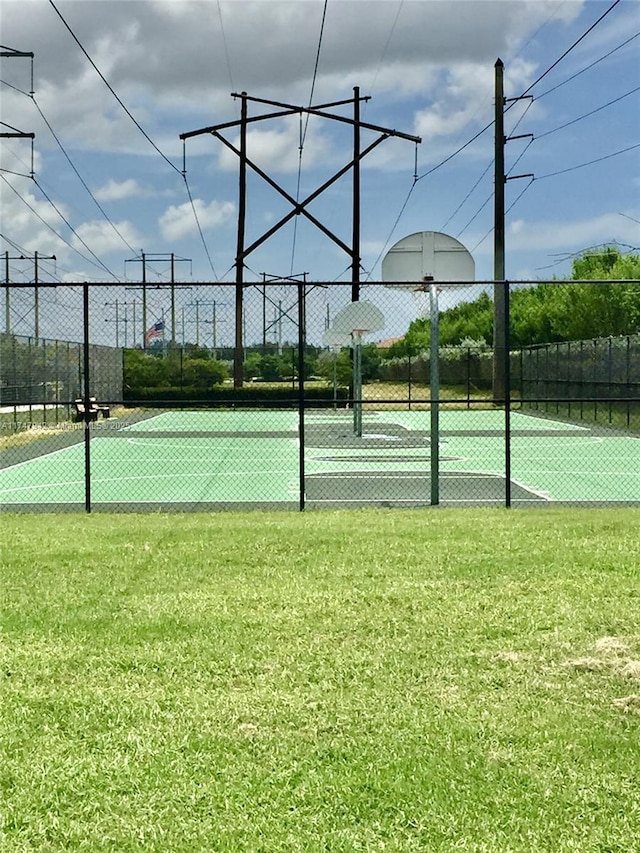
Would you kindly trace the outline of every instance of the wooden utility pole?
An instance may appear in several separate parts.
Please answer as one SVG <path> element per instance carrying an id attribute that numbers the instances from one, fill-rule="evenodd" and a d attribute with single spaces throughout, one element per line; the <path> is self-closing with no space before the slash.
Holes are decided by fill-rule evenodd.
<path id="1" fill-rule="evenodd" d="M 243 364 L 244 360 L 243 321 L 243 315 L 244 307 L 243 303 L 245 242 L 246 204 L 247 148 L 247 93 L 243 90 L 241 98 L 239 184 L 238 207 L 237 245 L 235 264 L 236 269 L 235 306 L 235 329 L 233 374 L 234 388 L 243 388 Z"/>
<path id="2" fill-rule="evenodd" d="M 504 97 L 503 78 L 504 64 L 500 58 L 495 62 L 495 128 L 494 151 L 494 267 L 493 274 L 494 284 L 493 291 L 494 307 L 493 340 L 494 355 L 493 360 L 493 403 L 500 406 L 505 400 L 506 302 L 505 293 L 505 211 L 504 204 L 505 192 L 504 153 L 505 144 L 504 125 Z"/>
<path id="3" fill-rule="evenodd" d="M 352 301 L 359 301 L 360 291 L 360 172 L 360 87 L 354 87 L 353 150 L 353 194 L 352 202 L 353 206 L 352 251 Z"/>

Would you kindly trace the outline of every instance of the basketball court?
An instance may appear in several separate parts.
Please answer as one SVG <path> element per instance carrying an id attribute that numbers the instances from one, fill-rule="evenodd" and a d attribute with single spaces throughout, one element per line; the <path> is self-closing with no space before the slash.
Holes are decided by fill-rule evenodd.
<path id="1" fill-rule="evenodd" d="M 305 508 L 385 506 L 417 507 L 431 504 L 431 441 L 428 411 L 363 411 L 361 436 L 354 431 L 354 413 L 343 409 L 307 411 L 304 418 L 304 454 L 301 450 L 298 411 L 166 411 L 144 415 L 138 419 L 92 423 L 89 460 L 92 508 L 110 510 L 184 510 L 238 508 L 299 508 L 302 495 Z M 516 507 L 562 502 L 589 504 L 636 503 L 640 500 L 640 438 L 517 412 L 511 412 L 511 501 Z M 446 411 L 440 413 L 438 498 L 441 506 L 505 505 L 504 413 L 498 410 Z M 85 508 L 85 456 L 84 429 L 74 429 L 3 452 L 0 460 L 0 503 L 3 510 L 35 509 L 56 511 Z"/>

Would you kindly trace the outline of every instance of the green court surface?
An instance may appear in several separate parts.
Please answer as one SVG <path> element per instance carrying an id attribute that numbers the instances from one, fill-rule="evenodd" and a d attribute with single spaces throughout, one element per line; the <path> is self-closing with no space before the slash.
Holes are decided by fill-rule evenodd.
<path id="1" fill-rule="evenodd" d="M 301 496 L 299 416 L 297 411 L 167 411 L 147 416 L 135 422 L 111 420 L 92 425 L 90 446 L 91 506 L 100 509 L 187 509 L 196 508 L 299 506 Z M 315 410 L 304 413 L 304 498 L 306 507 L 383 505 L 396 506 L 429 505 L 431 498 L 430 412 L 426 411 L 364 411 L 362 437 L 355 436 L 351 411 Z M 640 438 L 601 428 L 595 429 L 517 412 L 511 412 L 511 498 L 514 505 L 572 502 L 600 504 L 640 503 Z M 500 504 L 505 501 L 505 414 L 498 410 L 444 410 L 440 412 L 439 461 L 439 495 L 441 505 Z M 85 445 L 82 429 L 4 451 L 0 460 L 0 505 L 3 510 L 84 508 L 85 504 Z"/>

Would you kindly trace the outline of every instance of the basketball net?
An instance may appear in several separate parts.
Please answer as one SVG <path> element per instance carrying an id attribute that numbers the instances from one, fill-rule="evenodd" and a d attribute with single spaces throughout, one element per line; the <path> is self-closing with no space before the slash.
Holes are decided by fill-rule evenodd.
<path id="1" fill-rule="evenodd" d="M 429 285 L 412 290 L 412 294 L 417 313 L 418 319 L 427 319 L 430 315 L 430 298 Z"/>

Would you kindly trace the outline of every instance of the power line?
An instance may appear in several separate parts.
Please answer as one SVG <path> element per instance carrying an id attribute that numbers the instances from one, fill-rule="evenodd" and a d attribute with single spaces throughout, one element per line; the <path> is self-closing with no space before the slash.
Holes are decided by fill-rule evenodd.
<path id="1" fill-rule="evenodd" d="M 320 30 L 312 80 L 309 99 L 309 107 L 311 107 L 313 99 L 319 64 L 322 43 L 325 23 L 327 10 L 328 0 L 324 0 L 324 4 Z M 304 144 L 310 115 L 307 111 L 305 123 L 305 128 L 301 143 L 302 147 Z"/>
<path id="2" fill-rule="evenodd" d="M 393 36 L 401 12 L 404 4 L 404 0 L 400 0 L 393 23 L 390 29 L 389 34 L 381 55 L 377 68 L 368 91 L 373 92 L 380 70 Z"/>
<path id="3" fill-rule="evenodd" d="M 142 134 L 157 152 L 168 164 L 172 169 L 180 174 L 180 170 L 175 165 L 161 150 L 151 138 L 130 111 L 107 80 L 84 47 L 56 6 L 53 0 L 48 1 L 71 36 L 96 72 L 125 112 Z"/>
<path id="4" fill-rule="evenodd" d="M 189 186 L 186 174 L 186 170 L 183 170 L 182 175 L 189 200 L 194 217 L 205 253 L 214 276 L 218 281 L 218 277 L 211 258 L 204 236 L 203 232 Z"/>
<path id="5" fill-rule="evenodd" d="M 460 153 L 470 145 L 484 133 L 493 126 L 494 121 L 492 120 L 465 143 L 437 164 L 415 179 L 418 181 L 431 174 L 444 165 Z"/>
<path id="6" fill-rule="evenodd" d="M 383 247 L 375 261 L 365 281 L 368 281 L 373 271 L 377 266 L 391 240 L 393 234 L 405 210 L 416 185 L 416 179 L 414 179 L 413 183 L 399 212 Z"/>
<path id="7" fill-rule="evenodd" d="M 543 79 L 579 44 L 585 39 L 587 35 L 595 29 L 604 19 L 620 2 L 620 0 L 614 0 L 610 7 L 577 39 L 557 59 L 524 91 L 520 97 L 524 97 L 527 93 Z"/>
<path id="8" fill-rule="evenodd" d="M 15 91 L 28 97 L 30 96 L 29 93 L 28 93 L 12 84 L 7 81 L 3 80 L 0 79 L 0 84 L 1 84 L 14 90 Z"/>
<path id="9" fill-rule="evenodd" d="M 586 113 L 553 129 L 541 134 L 536 135 L 535 139 L 538 140 L 567 127 L 595 114 L 608 107 L 639 91 L 640 91 L 640 85 L 622 95 Z"/>
<path id="10" fill-rule="evenodd" d="M 8 237 L 4 234 L 0 232 L 0 238 L 11 245 L 14 249 L 22 254 L 28 254 L 27 250 Z"/>
<path id="11" fill-rule="evenodd" d="M 491 200 L 493 197 L 493 191 L 492 191 L 475 213 L 462 229 L 458 233 L 456 236 L 458 239 L 474 221 Z M 488 232 L 491 233 L 491 231 Z"/>
<path id="12" fill-rule="evenodd" d="M 92 265 L 97 266 L 92 260 L 84 255 L 65 238 L 54 229 L 20 193 L 1 173 L 0 177 L 45 227 L 49 229 L 56 237 L 84 260 Z M 98 259 L 100 265 L 106 270 L 107 268 Z M 40 189 L 48 200 L 50 201 L 42 189 L 40 186 Z M 50 202 L 56 211 L 62 216 L 52 203 Z M 108 269 L 109 275 L 113 275 Z"/>
<path id="13" fill-rule="evenodd" d="M 221 30 L 226 63 L 231 86 L 231 91 L 236 91 L 236 88 L 234 84 L 226 38 L 221 9 L 220 0 L 217 0 L 217 7 Z"/>
<path id="14" fill-rule="evenodd" d="M 562 53 L 560 57 L 553 62 L 517 99 L 513 99 L 512 103 L 506 107 L 505 112 L 514 106 L 516 102 L 525 97 L 527 93 L 545 77 L 589 34 L 597 25 L 601 23 L 604 19 L 618 4 L 621 0 L 615 0 L 612 4 L 591 26 Z M 625 149 L 602 158 L 595 160 L 567 169 L 541 176 L 538 179 L 560 174 L 592 164 L 617 155 L 632 149 Z M 491 123 L 481 130 L 476 136 L 455 152 L 448 158 L 435 166 L 433 169 L 421 176 L 424 177 L 451 159 L 459 153 L 478 137 L 494 124 L 492 121 Z M 529 188 L 533 182 L 534 178 L 531 179 L 531 180 L 517 197 L 506 212 L 508 213 Z M 464 231 L 486 205 L 490 199 L 487 199 L 463 230 Z M 485 235 L 474 247 L 472 251 L 473 251 L 490 235 L 493 230 L 493 227 Z M 532 139 L 510 169 L 512 170 L 516 164 L 522 157 L 533 141 Z M 528 110 L 527 108 L 513 129 L 515 129 L 525 116 Z M 628 39 L 626 43 L 632 39 Z M 612 51 L 607 55 L 611 55 Z M 599 110 L 595 110 L 592 112 L 596 112 Z M 635 148 L 639 146 L 631 146 Z M 610 102 L 615 104 L 615 101 Z M 581 118 L 587 117 L 586 116 L 580 117 Z M 558 131 L 561 128 L 557 128 Z"/>
<path id="15" fill-rule="evenodd" d="M 478 186 L 493 164 L 493 160 L 491 160 L 483 171 L 478 179 L 457 207 L 442 226 L 441 229 L 442 231 L 456 215 Z"/>
<path id="16" fill-rule="evenodd" d="M 328 0 L 324 0 L 323 10 L 317 48 L 313 73 L 308 106 L 311 107 L 313 99 L 319 64 Z M 298 166 L 296 192 L 296 202 L 298 202 L 300 191 L 303 153 L 308 127 L 310 116 L 308 111 L 305 118 L 304 131 L 301 127 Z M 297 236 L 297 216 L 294 220 L 290 274 L 293 275 L 294 264 Z"/>
<path id="17" fill-rule="evenodd" d="M 118 281 L 118 278 L 102 261 L 90 248 L 63 214 L 47 194 L 37 179 L 33 178 L 34 182 L 46 199 L 73 234 L 96 260 L 101 267 L 110 275 Z"/>
<path id="18" fill-rule="evenodd" d="M 509 213 L 531 186 L 535 179 L 533 176 L 530 179 L 530 180 L 512 202 L 506 210 L 505 214 Z"/>
<path id="19" fill-rule="evenodd" d="M 525 154 L 529 147 L 533 144 L 534 140 L 532 136 L 529 140 L 527 144 L 524 148 L 520 154 L 512 164 L 505 176 L 509 176 L 512 173 L 515 167 L 519 162 Z"/>
<path id="20" fill-rule="evenodd" d="M 571 81 L 592 68 L 599 63 L 606 59 L 625 46 L 640 35 L 640 30 L 633 35 L 604 55 L 593 61 L 588 65 L 555 86 L 536 96 L 537 101 L 538 100 L 555 91 L 562 86 Z"/>
<path id="21" fill-rule="evenodd" d="M 529 182 L 518 195 L 505 211 L 505 215 L 511 211 L 512 209 L 518 202 L 533 183 L 535 179 L 532 176 Z M 474 246 L 470 251 L 472 253 L 490 236 L 494 229 L 493 225 Z M 491 197 L 490 196 L 482 207 L 484 207 Z"/>
<path id="22" fill-rule="evenodd" d="M 18 197 L 40 221 L 44 225 L 54 234 L 56 238 L 60 240 L 64 243 L 86 261 L 92 264 L 94 262 L 87 258 L 81 253 L 67 240 L 54 229 L 35 209 L 4 176 L 0 174 L 0 177 Z"/>
<path id="23" fill-rule="evenodd" d="M 545 77 L 607 16 L 618 4 L 621 0 L 614 0 L 613 4 L 568 48 L 517 98 L 513 100 L 511 104 L 507 105 L 505 112 L 512 108 L 518 100 L 522 99 L 527 93 Z M 494 125 L 494 121 L 492 120 L 465 143 L 441 161 L 421 175 L 415 180 L 420 180 L 436 171 L 464 150 Z M 553 90 L 548 90 L 545 94 Z M 632 39 L 628 39 L 626 43 Z M 607 56 L 613 52 L 612 50 Z"/>
<path id="24" fill-rule="evenodd" d="M 52 0 L 48 1 L 78 46 L 101 79 L 122 108 L 138 129 L 152 146 L 168 164 L 172 169 L 182 176 L 187 192 L 190 204 L 208 261 L 215 276 L 216 274 L 204 237 L 200 223 L 186 177 L 186 170 L 180 170 L 161 150 L 151 138 L 129 110 L 102 73 L 59 11 Z"/>
<path id="25" fill-rule="evenodd" d="M 564 169 L 538 176 L 536 176 L 536 180 L 540 180 L 554 176 L 567 173 L 579 169 L 598 163 L 635 149 L 640 148 L 640 142 L 622 149 L 587 162 L 583 163 Z"/>
<path id="26" fill-rule="evenodd" d="M 35 106 L 69 164 L 85 189 L 105 219 L 117 235 L 122 241 L 132 252 L 136 251 L 125 238 L 112 221 L 81 175 L 62 144 L 62 143 L 42 111 L 34 96 L 31 97 Z"/>

